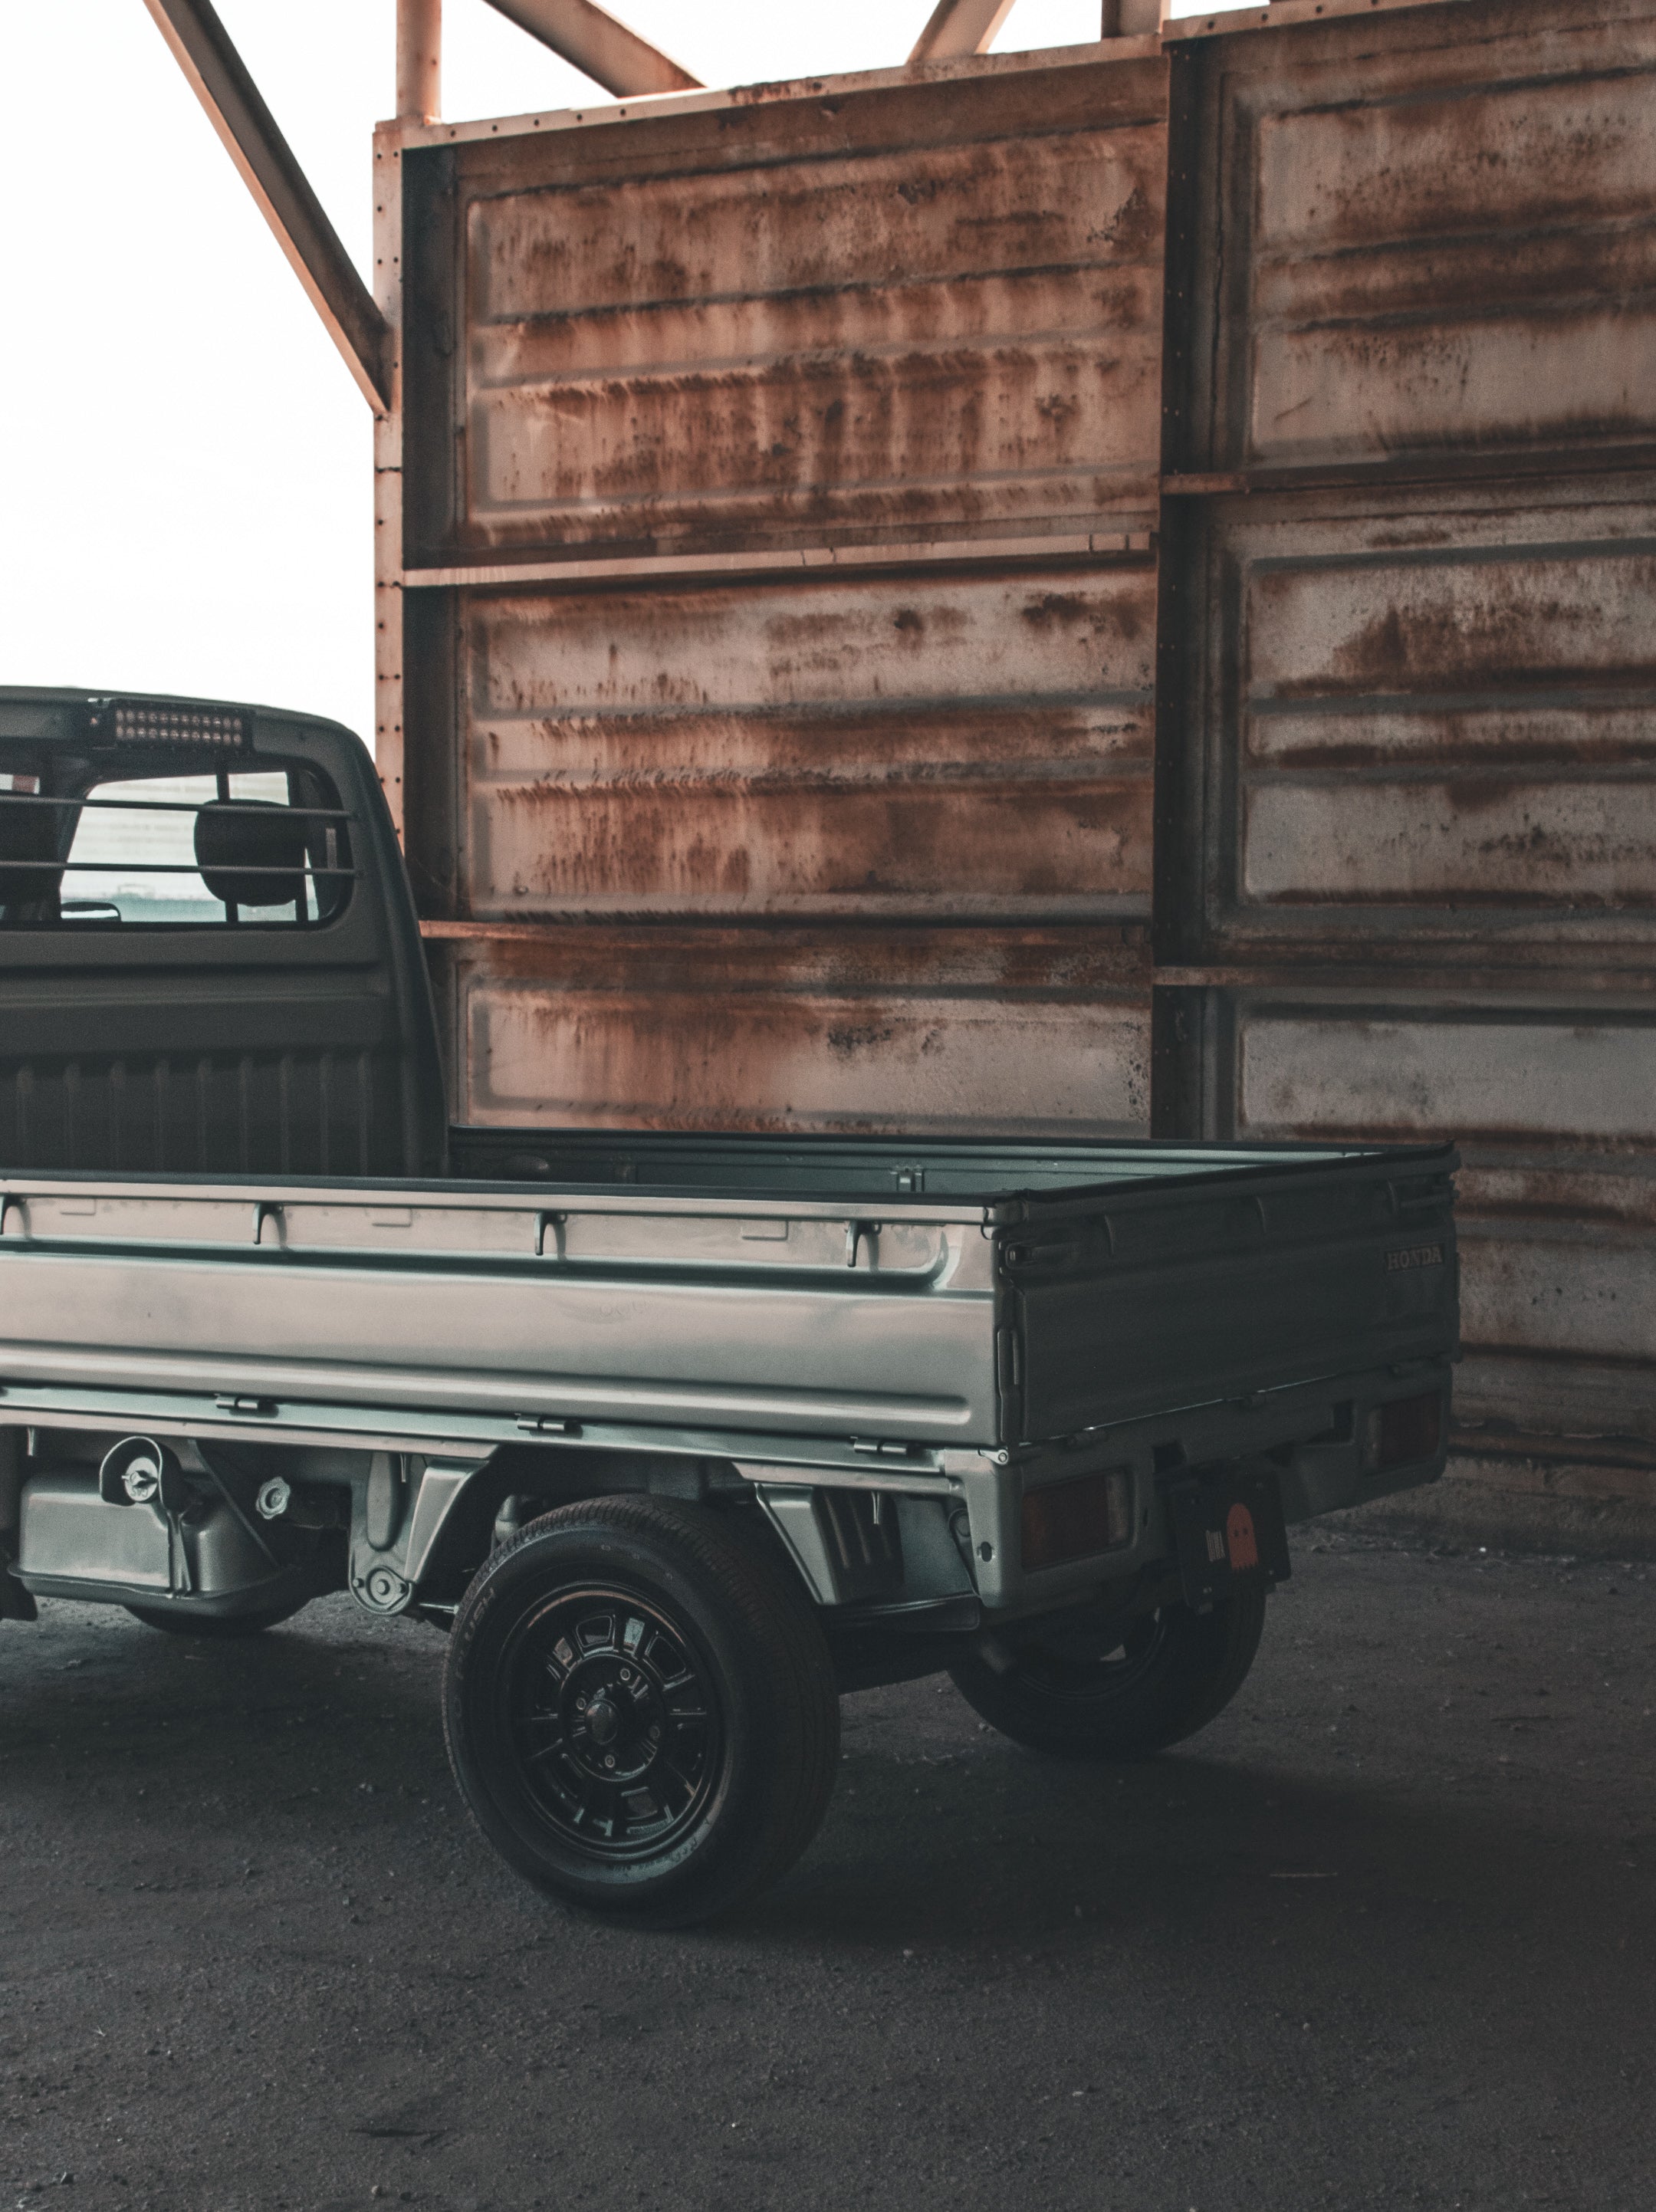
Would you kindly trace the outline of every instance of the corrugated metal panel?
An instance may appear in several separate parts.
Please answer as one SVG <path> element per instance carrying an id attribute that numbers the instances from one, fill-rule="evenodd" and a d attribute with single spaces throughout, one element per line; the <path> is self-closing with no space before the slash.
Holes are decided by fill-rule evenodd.
<path id="1" fill-rule="evenodd" d="M 1656 235 L 1649 228 L 1656 167 L 1649 118 L 1656 80 L 1656 27 L 1641 8 L 1486 3 L 1231 43 L 1214 69 L 1205 136 L 1218 151 L 1209 211 L 1222 237 L 1221 340 L 1211 391 L 1211 465 L 1343 465 L 1416 456 L 1623 445 L 1656 434 Z"/>
<path id="2" fill-rule="evenodd" d="M 1165 173 L 1165 65 L 1148 59 L 963 76 L 959 83 L 811 86 L 805 96 L 574 131 L 467 143 L 434 155 L 409 262 L 428 342 L 409 349 L 410 407 L 424 428 L 407 482 L 412 542 L 431 561 L 465 550 L 731 544 L 761 534 L 1006 526 L 1153 499 L 1160 431 L 1161 261 Z"/>
<path id="3" fill-rule="evenodd" d="M 1034 933 L 626 931 L 566 929 L 503 940 L 456 939 L 434 947 L 460 1051 L 462 1117 L 483 1123 L 585 1127 L 773 1129 L 1098 1135 L 1142 1133 L 1149 1119 L 1149 953 L 1141 932 Z"/>
<path id="4" fill-rule="evenodd" d="M 1141 565 L 868 578 L 634 592 L 466 593 L 457 610 L 460 830 L 455 911 L 478 919 L 567 914 L 761 915 L 876 913 L 945 917 L 1149 916 L 1155 571 Z"/>
<path id="5" fill-rule="evenodd" d="M 1421 960 L 1431 942 L 1463 941 L 1489 958 L 1646 959 L 1656 930 L 1656 483 L 1627 479 L 1617 490 L 1572 483 L 1519 498 L 1505 491 L 1305 495 L 1217 503 L 1191 557 L 1188 598 L 1211 622 L 1206 682 L 1190 702 L 1204 766 L 1189 823 L 1203 850 L 1190 878 L 1203 910 L 1183 917 L 1213 957 L 1223 947 L 1257 955 L 1314 941 L 1320 960 L 1338 944 L 1352 957 Z"/>
<path id="6" fill-rule="evenodd" d="M 1584 1023 L 1579 1006 L 1544 1010 L 1486 1007 L 1477 1012 L 1406 1003 L 1356 1016 L 1314 1008 L 1303 1016 L 1281 1007 L 1252 1015 L 1235 1036 L 1235 1109 L 1240 1128 L 1299 1134 L 1314 1128 L 1411 1140 L 1447 1127 L 1467 1143 L 1569 1139 L 1583 1149 L 1630 1146 L 1654 1150 L 1652 1105 L 1656 1097 L 1656 1030 L 1650 1017 L 1617 1014 Z"/>
<path id="7" fill-rule="evenodd" d="M 286 1052 L 226 1049 L 166 1054 L 143 1051 L 20 1052 L 15 1018 L 0 1065 L 0 1157 L 17 1170 L 130 1170 L 135 1172 L 400 1176 L 428 1169 L 404 1136 L 407 1060 L 394 1049 L 344 1047 Z M 102 1008 L 106 1032 L 117 1028 L 110 1008 Z M 256 979 L 270 992 L 269 975 Z M 363 1008 L 351 1009 L 361 1026 Z"/>

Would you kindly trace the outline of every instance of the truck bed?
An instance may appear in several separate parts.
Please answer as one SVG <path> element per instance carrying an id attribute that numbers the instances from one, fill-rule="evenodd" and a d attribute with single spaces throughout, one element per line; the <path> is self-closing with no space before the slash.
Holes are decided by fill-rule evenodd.
<path id="1" fill-rule="evenodd" d="M 15 1174 L 0 1176 L 0 1374 L 9 1419 L 58 1422 L 184 1419 L 203 1434 L 234 1430 L 448 1449 L 532 1433 L 660 1435 L 806 1463 L 860 1450 L 925 1457 L 958 1447 L 993 1452 L 1386 1364 L 1441 1359 L 1456 1349 L 1450 1147 L 1029 1145 L 459 1130 L 442 1181 Z"/>

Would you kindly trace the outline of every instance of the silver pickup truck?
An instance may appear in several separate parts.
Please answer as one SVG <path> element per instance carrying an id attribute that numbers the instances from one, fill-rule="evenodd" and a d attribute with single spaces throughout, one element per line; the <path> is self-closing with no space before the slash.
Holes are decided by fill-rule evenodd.
<path id="1" fill-rule="evenodd" d="M 457 1784 L 486 1837 L 531 1881 L 593 1911 L 673 1926 L 728 1911 L 777 1876 L 810 1842 L 832 1793 L 841 1692 L 946 1670 L 979 1714 L 1021 1743 L 1055 1753 L 1138 1759 L 1199 1729 L 1244 1680 L 1295 1522 L 1435 1479 L 1443 1467 L 1459 1311 L 1449 1148 L 1024 1143 L 450 1128 L 413 903 L 369 759 L 335 726 L 219 703 L 0 691 L 0 1619 L 34 1620 L 41 1597 L 116 1603 L 161 1631 L 205 1638 L 256 1634 L 328 1591 L 448 1631 L 444 1718 Z"/>

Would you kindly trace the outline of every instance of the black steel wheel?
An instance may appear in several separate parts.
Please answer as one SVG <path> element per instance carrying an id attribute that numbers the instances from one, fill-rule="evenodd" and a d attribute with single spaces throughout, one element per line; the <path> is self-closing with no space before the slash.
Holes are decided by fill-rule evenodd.
<path id="1" fill-rule="evenodd" d="M 723 1761 L 722 1706 L 712 1669 L 677 1615 L 641 1594 L 636 1583 L 602 1582 L 560 1589 L 519 1620 L 502 1656 L 505 1721 L 519 1753 L 527 1789 L 549 1830 L 565 1845 L 616 1865 L 662 1856 L 694 1828 L 708 1802 Z"/>
<path id="2" fill-rule="evenodd" d="M 689 1925 L 733 1908 L 780 1875 L 810 1840 L 830 1796 L 838 1754 L 838 1702 L 830 1658 L 808 1598 L 785 1568 L 707 1507 L 626 1495 L 565 1506 L 532 1523 L 482 1568 L 457 1615 L 445 1669 L 445 1728 L 456 1782 L 485 1836 L 529 1880 L 582 1907 L 658 1926 Z"/>
<path id="3" fill-rule="evenodd" d="M 146 1626 L 168 1634 L 207 1640 L 238 1640 L 258 1635 L 300 1613 L 310 1601 L 307 1597 L 265 1610 L 240 1614 L 212 1616 L 193 1615 L 187 1611 L 132 1605 L 124 1607 L 131 1616 Z"/>
<path id="4" fill-rule="evenodd" d="M 1241 1686 L 1258 1649 L 1264 1624 L 1265 1591 L 1258 1576 L 1236 1579 L 1227 1599 L 1205 1615 L 1195 1614 L 1180 1601 L 1168 1603 L 1123 1626 L 1102 1607 L 1080 1609 L 986 1637 L 949 1670 L 956 1686 L 978 1714 L 1006 1735 L 1031 1748 L 1050 1753 L 1123 1760 L 1140 1759 L 1194 1733 L 1217 1715 Z"/>

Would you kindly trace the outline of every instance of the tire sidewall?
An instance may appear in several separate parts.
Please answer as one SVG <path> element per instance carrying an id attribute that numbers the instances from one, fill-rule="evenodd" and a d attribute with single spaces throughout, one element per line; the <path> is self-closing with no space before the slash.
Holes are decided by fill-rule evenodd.
<path id="1" fill-rule="evenodd" d="M 667 1530 L 620 1529 L 567 1508 L 528 1528 L 482 1568 L 456 1621 L 445 1667 L 445 1723 L 450 1753 L 463 1793 L 485 1835 L 520 1875 L 592 1911 L 667 1916 L 695 1891 L 698 1919 L 707 1911 L 706 1898 L 743 1887 L 749 1860 L 766 1821 L 765 1768 L 786 1752 L 786 1730 L 772 1668 L 737 1610 L 719 1606 L 679 1556 Z M 535 1814 L 532 1796 L 513 1771 L 518 1762 L 506 1729 L 500 1673 L 519 1630 L 561 1589 L 590 1583 L 632 1591 L 668 1613 L 690 1645 L 719 1705 L 719 1771 L 693 1826 L 657 1858 L 608 1864 L 583 1857 Z"/>
<path id="2" fill-rule="evenodd" d="M 1244 1587 L 1206 1615 L 1194 1615 L 1180 1604 L 1169 1609 L 1151 1662 L 1124 1675 L 1118 1685 L 1103 1679 L 1091 1693 L 1067 1696 L 1052 1692 L 1016 1666 L 1001 1674 L 974 1653 L 950 1670 L 957 1686 L 979 1714 L 1003 1732 L 1032 1748 L 1060 1754 L 1140 1759 L 1193 1733 L 1217 1713 L 1245 1677 L 1259 1643 L 1264 1619 L 1264 1590 Z"/>

